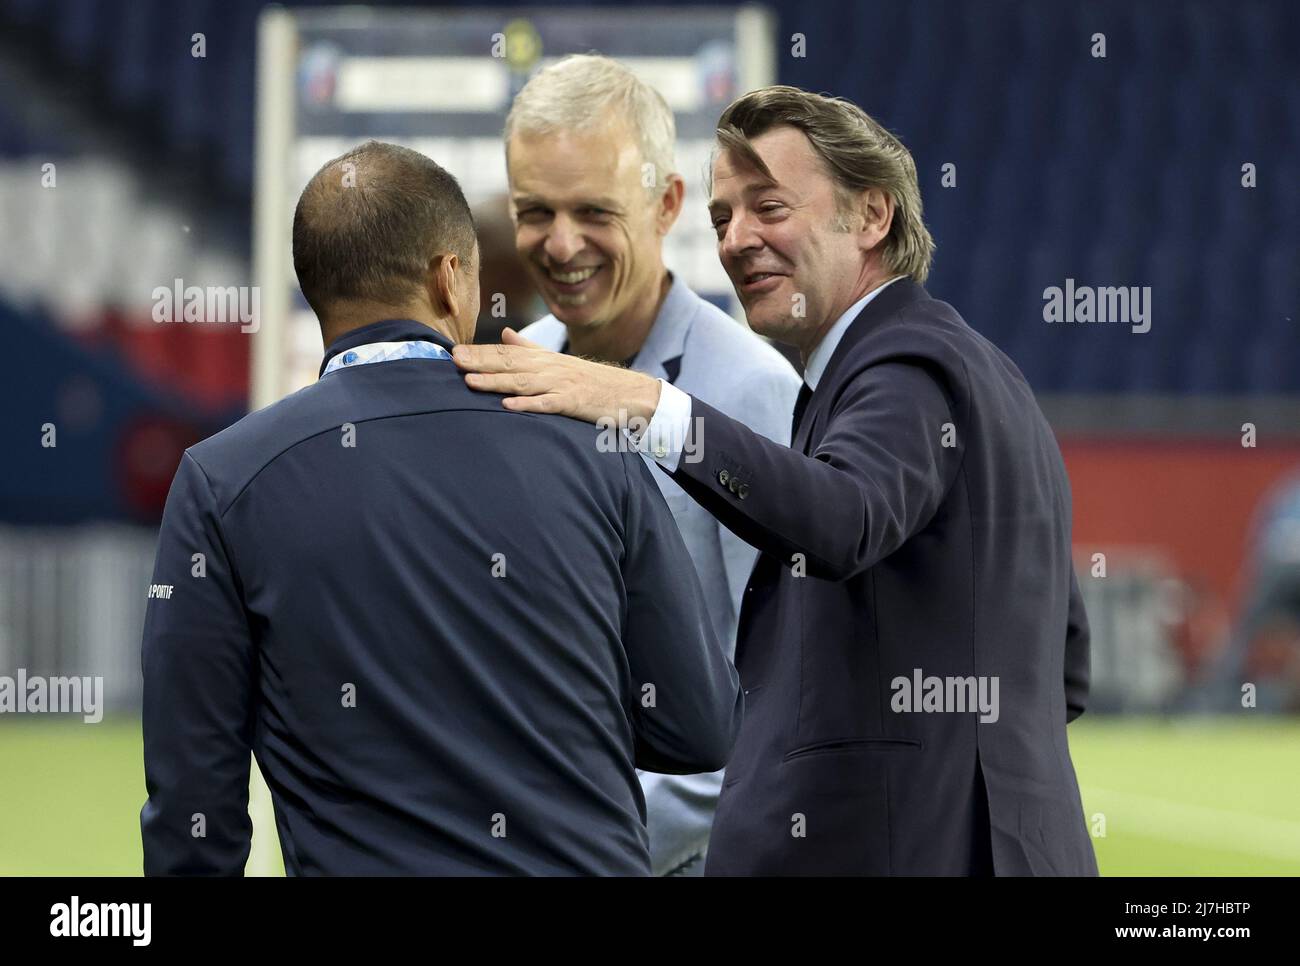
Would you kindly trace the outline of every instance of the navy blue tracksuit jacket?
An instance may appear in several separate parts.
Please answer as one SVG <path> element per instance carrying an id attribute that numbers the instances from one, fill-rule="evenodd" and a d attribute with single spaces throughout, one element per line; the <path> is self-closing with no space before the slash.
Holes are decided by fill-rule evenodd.
<path id="1" fill-rule="evenodd" d="M 246 797 L 252 751 L 271 789 L 286 868 L 292 874 L 648 874 L 644 803 L 635 768 L 670 773 L 709 772 L 727 764 L 743 710 L 738 677 L 711 629 L 695 572 L 669 510 L 640 455 L 602 450 L 599 429 L 569 419 L 507 412 L 497 396 L 472 393 L 451 361 L 411 358 L 344 368 L 186 451 L 167 502 L 143 638 L 145 766 L 148 798 L 141 815 L 146 874 L 241 874 L 251 839 Z M 396 319 L 359 328 L 330 345 L 326 358 L 366 343 L 424 339 L 451 349 L 449 340 L 418 323 Z"/>

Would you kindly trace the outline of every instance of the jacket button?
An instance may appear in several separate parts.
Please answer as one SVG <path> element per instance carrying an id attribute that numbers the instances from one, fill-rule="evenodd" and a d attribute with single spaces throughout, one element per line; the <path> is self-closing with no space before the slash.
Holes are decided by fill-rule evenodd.
<path id="1" fill-rule="evenodd" d="M 730 475 L 726 469 L 721 469 L 718 473 L 717 477 L 720 484 L 726 486 L 730 478 Z"/>
<path id="2" fill-rule="evenodd" d="M 739 498 L 743 500 L 747 497 L 749 490 L 749 485 L 746 483 L 742 483 L 737 492 Z"/>
<path id="3" fill-rule="evenodd" d="M 740 486 L 740 481 L 736 477 L 732 476 L 729 482 L 728 487 L 733 494 L 737 492 Z"/>

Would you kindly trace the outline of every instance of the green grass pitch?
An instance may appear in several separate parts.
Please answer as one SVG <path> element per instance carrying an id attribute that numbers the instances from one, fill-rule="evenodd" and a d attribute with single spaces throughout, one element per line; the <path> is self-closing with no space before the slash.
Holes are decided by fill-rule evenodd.
<path id="1" fill-rule="evenodd" d="M 1131 719 L 1083 717 L 1068 733 L 1103 875 L 1300 875 L 1300 720 L 1267 718 Z M 110 718 L 95 726 L 69 721 L 0 721 L 0 875 L 132 875 L 140 873 L 139 811 L 145 796 L 138 720 Z"/>

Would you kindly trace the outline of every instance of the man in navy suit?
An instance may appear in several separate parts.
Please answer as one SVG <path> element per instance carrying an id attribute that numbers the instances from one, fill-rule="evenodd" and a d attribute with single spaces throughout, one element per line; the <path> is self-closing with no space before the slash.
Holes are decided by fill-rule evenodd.
<path id="1" fill-rule="evenodd" d="M 723 768 L 738 734 L 743 702 L 736 672 L 713 631 L 693 565 L 644 459 L 576 420 L 507 413 L 498 399 L 470 392 L 449 359 L 454 343 L 471 341 L 478 310 L 477 250 L 470 213 L 456 181 L 428 158 L 400 147 L 371 142 L 322 167 L 302 195 L 294 219 L 294 261 L 303 293 L 320 319 L 326 350 L 319 381 L 186 451 L 167 502 L 143 639 L 145 765 L 149 798 L 140 816 L 147 874 L 240 874 L 249 850 L 248 783 L 251 750 L 270 786 L 286 869 L 292 874 L 649 874 L 645 805 L 636 768 L 678 774 Z"/>
<path id="2" fill-rule="evenodd" d="M 730 106 L 719 120 L 709 208 L 722 260 L 755 331 L 798 345 L 806 365 L 789 449 L 774 443 L 677 388 L 641 374 L 541 352 L 507 332 L 508 347 L 455 352 L 471 387 L 511 394 L 502 404 L 515 411 L 560 412 L 586 419 L 650 420 L 637 442 L 702 506 L 761 552 L 748 584 L 735 650 L 748 712 L 717 808 L 707 874 L 1097 874 L 1067 741 L 1066 724 L 1083 712 L 1088 682 L 1088 629 L 1071 561 L 1071 495 L 1059 448 L 1022 375 L 1006 356 L 922 287 L 933 257 L 913 161 L 903 144 L 853 104 L 787 86 L 748 93 Z M 682 440 L 704 459 L 681 461 Z"/>

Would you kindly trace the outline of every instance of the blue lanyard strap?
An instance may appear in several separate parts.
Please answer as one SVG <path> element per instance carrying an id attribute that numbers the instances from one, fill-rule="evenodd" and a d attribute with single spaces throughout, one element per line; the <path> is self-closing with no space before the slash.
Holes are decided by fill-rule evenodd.
<path id="1" fill-rule="evenodd" d="M 410 358 L 421 358 L 448 361 L 452 359 L 451 355 L 443 348 L 435 343 L 421 340 L 384 342 L 365 344 L 346 351 L 332 358 L 326 366 L 322 376 L 343 368 Z"/>

